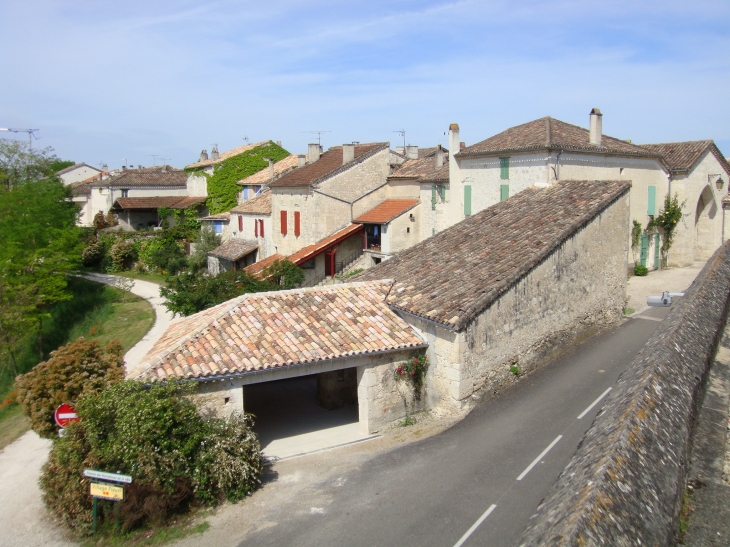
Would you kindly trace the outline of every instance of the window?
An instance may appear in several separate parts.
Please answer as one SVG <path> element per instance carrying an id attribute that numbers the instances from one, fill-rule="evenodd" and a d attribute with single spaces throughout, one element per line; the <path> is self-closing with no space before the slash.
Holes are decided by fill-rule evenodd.
<path id="1" fill-rule="evenodd" d="M 656 186 L 648 186 L 648 215 L 652 215 L 652 216 L 656 214 Z"/>
<path id="2" fill-rule="evenodd" d="M 472 188 L 471 185 L 465 185 L 464 188 L 464 216 L 466 217 L 471 216 L 471 193 Z"/>
<path id="3" fill-rule="evenodd" d="M 126 198 L 130 196 L 128 196 L 129 190 L 130 189 L 122 189 L 121 192 L 121 197 Z"/>
<path id="4" fill-rule="evenodd" d="M 213 230 L 215 234 L 222 234 L 223 228 L 223 222 L 221 221 L 214 221 L 213 226 Z"/>
<path id="5" fill-rule="evenodd" d="M 294 215 L 294 235 L 298 237 L 299 235 L 300 237 L 300 212 L 295 210 Z"/>
<path id="6" fill-rule="evenodd" d="M 254 233 L 255 237 L 259 238 L 259 223 L 258 219 L 255 219 L 254 222 Z"/>
<path id="7" fill-rule="evenodd" d="M 248 186 L 244 186 L 243 189 L 243 199 L 246 200 L 249 198 L 249 190 Z"/>
<path id="8" fill-rule="evenodd" d="M 445 203 L 446 199 L 446 190 L 445 185 L 439 185 L 438 188 L 438 194 L 440 199 L 442 203 Z"/>
<path id="9" fill-rule="evenodd" d="M 500 178 L 503 180 L 509 180 L 509 156 L 500 158 Z"/>
<path id="10" fill-rule="evenodd" d="M 500 201 L 504 201 L 508 199 L 509 195 L 509 185 L 507 184 L 504 184 L 500 185 Z"/>
<path id="11" fill-rule="evenodd" d="M 432 189 L 431 200 L 432 210 L 436 210 L 437 196 L 437 189 L 436 185 L 432 185 Z"/>
<path id="12" fill-rule="evenodd" d="M 281 231 L 282 236 L 287 234 L 287 211 L 282 210 L 280 213 Z"/>
<path id="13" fill-rule="evenodd" d="M 259 225 L 258 233 L 258 237 L 264 237 L 264 221 L 263 219 L 259 219 L 258 221 Z"/>
<path id="14" fill-rule="evenodd" d="M 238 228 L 239 232 L 243 232 L 243 217 L 239 215 L 238 218 Z"/>

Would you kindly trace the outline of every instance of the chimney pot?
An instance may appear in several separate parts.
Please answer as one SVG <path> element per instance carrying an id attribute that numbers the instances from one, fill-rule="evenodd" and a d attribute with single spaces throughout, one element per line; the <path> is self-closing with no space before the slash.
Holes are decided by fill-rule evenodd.
<path id="1" fill-rule="evenodd" d="M 304 167 L 306 164 L 306 155 L 302 154 L 300 154 L 297 156 L 298 160 L 298 168 Z"/>
<path id="2" fill-rule="evenodd" d="M 343 144 L 342 148 L 343 154 L 343 165 L 355 159 L 355 144 Z"/>
<path id="3" fill-rule="evenodd" d="M 276 143 L 280 148 L 282 146 L 282 142 L 281 140 L 277 140 Z"/>
<path id="4" fill-rule="evenodd" d="M 203 151 L 202 149 L 200 156 L 199 161 L 204 161 L 209 159 L 208 156 L 207 150 L 205 148 Z"/>
<path id="5" fill-rule="evenodd" d="M 435 168 L 438 169 L 442 167 L 444 162 L 443 157 L 443 150 L 440 144 L 437 149 L 434 157 L 435 163 Z"/>
<path id="6" fill-rule="evenodd" d="M 268 162 L 269 176 L 270 179 L 273 179 L 275 175 L 274 162 L 272 159 L 266 158 L 262 158 Z"/>
<path id="7" fill-rule="evenodd" d="M 597 108 L 593 108 L 590 113 L 589 138 L 590 144 L 600 147 L 602 144 L 602 112 Z"/>
<path id="8" fill-rule="evenodd" d="M 402 146 L 397 146 L 395 152 L 402 155 L 405 155 L 405 148 Z"/>
<path id="9" fill-rule="evenodd" d="M 308 153 L 310 164 L 315 162 L 319 159 L 321 152 L 321 146 L 317 143 L 310 143 L 308 146 Z"/>
<path id="10" fill-rule="evenodd" d="M 462 150 L 465 148 L 466 148 L 465 142 L 460 142 L 459 145 L 459 149 Z"/>
<path id="11" fill-rule="evenodd" d="M 102 167 L 102 171 L 104 172 L 108 171 L 108 166 L 107 164 L 103 164 Z"/>
<path id="12" fill-rule="evenodd" d="M 409 145 L 406 147 L 405 154 L 407 159 L 418 159 L 418 146 L 414 145 Z"/>
<path id="13" fill-rule="evenodd" d="M 218 160 L 219 158 L 219 154 L 217 146 L 214 146 L 211 151 L 211 159 L 214 160 Z"/>

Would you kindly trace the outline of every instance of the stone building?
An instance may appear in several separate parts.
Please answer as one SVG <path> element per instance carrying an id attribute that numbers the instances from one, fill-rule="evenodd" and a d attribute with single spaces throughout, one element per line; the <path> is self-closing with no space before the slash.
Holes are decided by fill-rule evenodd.
<path id="1" fill-rule="evenodd" d="M 203 150 L 200 155 L 199 161 L 186 166 L 185 170 L 200 171 L 208 175 L 212 175 L 216 166 L 225 160 L 253 149 L 260 146 L 266 145 L 269 141 L 263 141 L 259 142 L 243 145 L 219 154 L 217 146 L 214 146 L 209 157 L 207 150 Z M 188 195 L 207 197 L 207 178 L 201 174 L 191 173 L 187 178 L 186 182 Z"/>
<path id="2" fill-rule="evenodd" d="M 350 402 L 357 402 L 361 430 L 365 433 L 373 433 L 405 415 L 404 397 L 413 397 L 395 378 L 395 367 L 426 347 L 424 341 L 415 334 L 412 328 L 387 306 L 384 300 L 391 283 L 386 281 L 308 288 L 266 293 L 247 294 L 172 324 L 144 359 L 138 378 L 164 381 L 172 377 L 193 379 L 199 383 L 199 391 L 208 405 L 223 415 L 246 409 L 245 389 L 255 384 L 305 376 L 318 375 L 317 400 L 327 408 Z"/>
<path id="3" fill-rule="evenodd" d="M 92 177 L 99 176 L 103 171 L 99 169 L 84 163 L 78 163 L 61 170 L 56 173 L 62 181 L 64 185 L 85 181 Z"/>
<path id="4" fill-rule="evenodd" d="M 630 181 L 561 181 L 544 188 L 530 188 L 479 212 L 360 275 L 357 280 L 393 279 L 385 301 L 428 342 L 427 402 L 430 407 L 461 407 L 480 394 L 489 393 L 539 364 L 548 351 L 567 342 L 588 326 L 616 321 L 621 317 L 626 297 L 626 266 Z"/>
<path id="5" fill-rule="evenodd" d="M 234 240 L 255 244 L 258 248 L 257 260 L 261 260 L 273 254 L 271 211 L 271 190 L 265 189 L 257 195 L 249 198 L 239 205 L 230 210 L 229 235 Z"/>
<path id="6" fill-rule="evenodd" d="M 208 253 L 208 272 L 213 275 L 228 271 L 242 270 L 256 262 L 258 248 L 256 245 L 236 240 L 230 239 Z"/>

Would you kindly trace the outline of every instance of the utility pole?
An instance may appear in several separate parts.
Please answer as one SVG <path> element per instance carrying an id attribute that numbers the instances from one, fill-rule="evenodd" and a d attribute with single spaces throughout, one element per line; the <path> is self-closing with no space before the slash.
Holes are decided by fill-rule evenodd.
<path id="1" fill-rule="evenodd" d="M 39 131 L 39 129 L 28 129 L 6 128 L 0 128 L 0 131 L 4 131 L 17 133 L 22 132 L 28 133 L 29 141 L 29 147 L 32 152 L 32 138 L 36 138 L 37 141 L 39 137 L 35 137 L 34 132 Z"/>

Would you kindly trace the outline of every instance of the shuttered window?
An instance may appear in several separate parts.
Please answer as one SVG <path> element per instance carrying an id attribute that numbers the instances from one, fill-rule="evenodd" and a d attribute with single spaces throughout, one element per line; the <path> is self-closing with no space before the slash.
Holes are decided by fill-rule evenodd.
<path id="1" fill-rule="evenodd" d="M 300 234 L 300 212 L 296 211 L 294 213 L 294 235 L 298 237 Z"/>
<path id="2" fill-rule="evenodd" d="M 281 234 L 286 235 L 287 233 L 287 211 L 282 210 L 280 213 L 281 225 Z"/>
<path id="3" fill-rule="evenodd" d="M 648 247 L 648 234 L 642 234 L 640 242 L 641 242 L 640 253 L 640 264 L 645 267 L 647 263 Z"/>
<path id="4" fill-rule="evenodd" d="M 243 232 L 243 217 L 239 215 L 238 218 L 238 228 L 239 232 Z"/>
<path id="5" fill-rule="evenodd" d="M 503 180 L 509 180 L 509 158 L 507 157 L 500 158 L 500 178 Z"/>
<path id="6" fill-rule="evenodd" d="M 648 186 L 648 215 L 656 215 L 656 186 Z"/>
<path id="7" fill-rule="evenodd" d="M 437 196 L 437 190 L 436 185 L 432 185 L 432 191 L 431 200 L 432 210 L 436 210 Z"/>
<path id="8" fill-rule="evenodd" d="M 472 189 L 471 185 L 465 185 L 464 188 L 464 215 L 467 217 L 471 215 L 471 199 Z"/>
<path id="9" fill-rule="evenodd" d="M 507 184 L 502 184 L 500 187 L 500 201 L 504 201 L 508 199 L 509 197 L 509 185 Z"/>
<path id="10" fill-rule="evenodd" d="M 442 203 L 445 203 L 446 199 L 446 190 L 445 185 L 439 185 L 438 188 L 438 194 Z"/>
<path id="11" fill-rule="evenodd" d="M 255 219 L 254 222 L 254 233 L 255 237 L 259 237 L 259 223 L 258 219 Z"/>
<path id="12" fill-rule="evenodd" d="M 261 219 L 257 222 L 259 222 L 259 237 L 264 237 L 264 221 L 265 220 Z"/>

